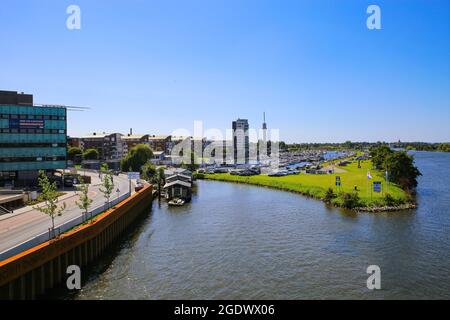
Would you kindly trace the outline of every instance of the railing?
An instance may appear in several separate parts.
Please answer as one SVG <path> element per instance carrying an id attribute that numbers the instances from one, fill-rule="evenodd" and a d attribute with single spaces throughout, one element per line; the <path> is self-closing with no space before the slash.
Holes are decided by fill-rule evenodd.
<path id="1" fill-rule="evenodd" d="M 85 218 L 84 213 L 78 217 L 68 221 L 60 225 L 55 226 L 55 230 L 52 231 L 51 229 L 24 242 L 18 245 L 8 249 L 0 253 L 0 262 L 15 255 L 34 247 L 51 239 L 55 236 L 63 233 L 85 222 Z M 95 217 L 95 216 L 116 205 L 124 200 L 130 196 L 129 192 L 119 197 L 114 199 L 109 202 L 109 205 L 106 203 L 91 210 L 88 213 L 89 218 Z"/>
<path id="2" fill-rule="evenodd" d="M 11 211 L 0 205 L 0 215 L 7 214 L 11 213 Z"/>

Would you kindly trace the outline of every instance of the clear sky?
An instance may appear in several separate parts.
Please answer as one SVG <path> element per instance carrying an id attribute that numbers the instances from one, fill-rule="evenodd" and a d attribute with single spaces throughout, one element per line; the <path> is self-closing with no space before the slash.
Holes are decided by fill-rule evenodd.
<path id="1" fill-rule="evenodd" d="M 424 0 L 367 1 L 351 0 L 330 1 L 198 0 L 119 0 L 34 0 L 2 0 L 0 10 L 0 89 L 22 91 L 34 94 L 36 103 L 90 106 L 90 111 L 69 113 L 68 134 L 75 136 L 97 131 L 126 132 L 132 127 L 135 133 L 168 134 L 179 127 L 193 130 L 193 120 L 202 120 L 206 128 L 230 129 L 232 119 L 239 117 L 249 119 L 251 127 L 260 128 L 264 110 L 269 127 L 280 129 L 281 139 L 290 142 L 379 141 L 450 141 L 450 1 Z M 67 30 L 66 25 L 66 9 L 71 3 L 81 7 L 81 30 Z M 367 6 L 375 3 L 381 7 L 381 30 L 370 30 L 366 28 Z"/>

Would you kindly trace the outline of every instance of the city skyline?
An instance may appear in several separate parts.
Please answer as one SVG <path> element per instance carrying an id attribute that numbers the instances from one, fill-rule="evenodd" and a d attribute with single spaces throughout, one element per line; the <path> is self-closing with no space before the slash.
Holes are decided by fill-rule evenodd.
<path id="1" fill-rule="evenodd" d="M 138 133 L 169 134 L 180 128 L 193 129 L 194 120 L 202 120 L 206 128 L 228 129 L 230 121 L 239 117 L 248 119 L 251 127 L 259 129 L 263 121 L 261 113 L 266 112 L 268 127 L 280 130 L 280 139 L 287 142 L 404 141 L 445 142 L 450 140 L 450 129 L 447 124 L 450 119 L 450 60 L 448 54 L 450 46 L 449 3 L 442 1 L 431 4 L 421 1 L 404 3 L 378 1 L 382 14 L 382 30 L 370 30 L 366 28 L 367 3 L 363 1 L 342 1 L 338 5 L 328 1 L 318 3 L 285 1 L 282 6 L 269 2 L 177 2 L 169 4 L 162 2 L 98 2 L 78 1 L 82 21 L 80 30 L 67 30 L 66 25 L 68 3 L 20 1 L 6 1 L 8 10 L 0 13 L 0 34 L 6 41 L 8 50 L 0 50 L 0 58 L 5 62 L 0 80 L 0 88 L 34 93 L 36 103 L 90 106 L 89 111 L 68 113 L 68 135 L 79 136 L 92 132 L 127 132 L 131 126 Z"/>

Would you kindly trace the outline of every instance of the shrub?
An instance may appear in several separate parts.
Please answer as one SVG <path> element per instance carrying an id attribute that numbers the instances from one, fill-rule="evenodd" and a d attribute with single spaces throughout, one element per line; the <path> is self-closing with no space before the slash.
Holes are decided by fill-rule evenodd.
<path id="1" fill-rule="evenodd" d="M 391 194 L 387 193 L 386 193 L 384 197 L 384 201 L 385 205 L 390 206 L 395 206 L 397 203 L 396 199 L 394 197 L 393 198 Z"/>
<path id="2" fill-rule="evenodd" d="M 358 207 L 360 203 L 360 199 L 358 193 L 354 192 L 356 193 L 342 193 L 341 196 L 342 202 L 342 206 L 345 208 L 352 209 Z"/>
<path id="3" fill-rule="evenodd" d="M 328 188 L 326 191 L 325 195 L 324 200 L 326 203 L 331 203 L 331 201 L 337 197 L 332 188 Z"/>

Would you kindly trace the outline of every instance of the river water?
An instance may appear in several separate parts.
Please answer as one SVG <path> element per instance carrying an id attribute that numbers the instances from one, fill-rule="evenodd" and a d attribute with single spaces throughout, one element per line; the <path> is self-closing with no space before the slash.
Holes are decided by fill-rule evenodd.
<path id="1" fill-rule="evenodd" d="M 419 207 L 415 210 L 385 214 L 356 214 L 325 206 L 322 202 L 291 193 L 252 186 L 210 181 L 198 181 L 193 203 L 181 208 L 168 208 L 164 202 L 159 206 L 156 200 L 147 216 L 141 219 L 123 241 L 88 272 L 88 276 L 80 292 L 66 298 L 83 299 L 384 299 L 430 299 L 450 298 L 450 153 L 416 152 L 416 162 L 423 174 L 419 182 L 418 195 Z M 381 269 L 382 291 L 367 290 L 367 268 L 371 265 L 378 265 Z"/>

